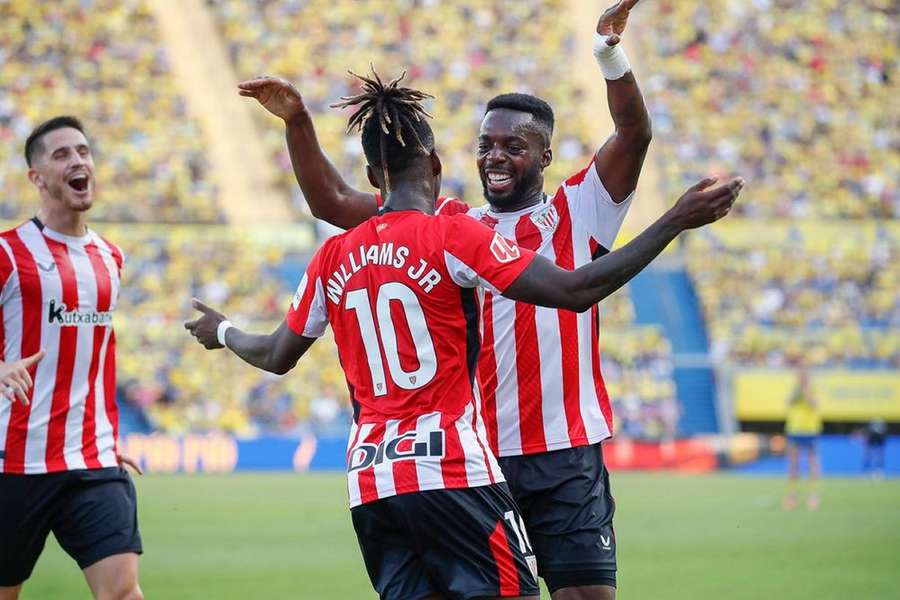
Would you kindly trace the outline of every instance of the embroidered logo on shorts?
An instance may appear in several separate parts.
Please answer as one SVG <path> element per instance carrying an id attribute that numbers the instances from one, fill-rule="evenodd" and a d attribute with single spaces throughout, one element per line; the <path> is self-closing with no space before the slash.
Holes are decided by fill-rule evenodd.
<path id="1" fill-rule="evenodd" d="M 530 571 L 535 581 L 537 581 L 538 576 L 537 561 L 535 555 L 526 555 L 525 558 Z"/>
<path id="2" fill-rule="evenodd" d="M 611 536 L 606 536 L 600 535 L 600 539 L 602 544 L 602 549 L 605 550 L 611 550 Z"/>

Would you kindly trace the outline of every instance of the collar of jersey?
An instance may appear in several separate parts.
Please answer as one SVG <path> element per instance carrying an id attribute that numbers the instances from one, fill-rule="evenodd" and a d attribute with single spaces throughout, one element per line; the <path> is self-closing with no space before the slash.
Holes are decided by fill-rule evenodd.
<path id="1" fill-rule="evenodd" d="M 51 229 L 45 225 L 35 216 L 32 220 L 33 224 L 38 228 L 43 235 L 49 238 L 63 243 L 75 245 L 85 245 L 91 241 L 91 234 L 89 228 L 83 236 L 72 236 L 61 233 Z"/>
<path id="2" fill-rule="evenodd" d="M 503 220 L 517 218 L 531 213 L 547 205 L 549 200 L 549 198 L 546 193 L 543 196 L 543 201 L 527 207 L 511 212 L 496 212 L 490 208 L 490 204 L 486 205 L 487 207 L 486 214 L 492 218 L 499 220 Z"/>

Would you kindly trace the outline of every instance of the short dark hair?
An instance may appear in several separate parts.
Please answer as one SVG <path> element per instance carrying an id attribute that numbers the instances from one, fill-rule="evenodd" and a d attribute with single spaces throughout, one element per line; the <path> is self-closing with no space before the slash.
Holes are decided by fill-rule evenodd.
<path id="1" fill-rule="evenodd" d="M 348 132 L 354 129 L 360 130 L 363 149 L 368 163 L 372 168 L 392 173 L 399 172 L 411 166 L 415 160 L 428 156 L 434 149 L 434 134 L 426 119 L 432 116 L 421 106 L 421 100 L 434 97 L 422 91 L 397 86 L 405 76 L 406 72 L 386 84 L 372 68 L 371 78 L 351 73 L 362 82 L 363 92 L 355 96 L 342 98 L 343 102 L 332 106 L 342 108 L 359 105 L 358 111 L 348 120 Z"/>
<path id="2" fill-rule="evenodd" d="M 487 105 L 485 114 L 496 109 L 506 109 L 528 113 L 532 115 L 535 126 L 535 130 L 545 138 L 545 143 L 549 146 L 553 134 L 555 123 L 555 118 L 553 110 L 549 103 L 537 97 L 528 94 L 516 93 L 509 93 L 496 96 Z"/>
<path id="3" fill-rule="evenodd" d="M 43 141 L 43 137 L 53 131 L 65 128 L 73 128 L 85 134 L 84 128 L 80 120 L 72 116 L 57 116 L 40 124 L 31 132 L 26 141 L 24 151 L 26 162 L 30 168 L 34 159 L 45 151 Z"/>

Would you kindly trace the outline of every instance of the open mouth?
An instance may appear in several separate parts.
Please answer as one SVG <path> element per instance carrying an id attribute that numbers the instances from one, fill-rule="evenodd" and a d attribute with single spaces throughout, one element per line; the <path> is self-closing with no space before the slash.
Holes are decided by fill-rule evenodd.
<path id="1" fill-rule="evenodd" d="M 490 171 L 486 173 L 486 178 L 489 190 L 494 193 L 502 192 L 510 188 L 512 185 L 513 179 L 511 174 L 502 172 Z"/>
<path id="2" fill-rule="evenodd" d="M 83 173 L 79 173 L 69 178 L 67 181 L 68 186 L 78 193 L 83 193 L 87 191 L 89 183 L 89 178 L 87 174 Z"/>

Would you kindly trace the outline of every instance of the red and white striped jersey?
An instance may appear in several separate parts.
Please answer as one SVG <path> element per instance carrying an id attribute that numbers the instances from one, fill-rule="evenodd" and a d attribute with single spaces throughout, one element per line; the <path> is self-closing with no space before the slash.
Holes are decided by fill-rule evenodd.
<path id="1" fill-rule="evenodd" d="M 483 294 L 481 328 L 483 339 L 478 371 L 481 409 L 492 448 L 498 456 L 530 454 L 597 443 L 609 437 L 612 430 L 611 406 L 600 368 L 599 344 L 599 310 L 597 306 L 582 314 L 516 302 L 488 291 Z M 553 197 L 540 204 L 513 213 L 495 213 L 488 206 L 473 208 L 458 200 L 448 199 L 438 203 L 437 213 L 445 215 L 464 213 L 484 223 L 523 248 L 532 250 L 570 271 L 611 250 L 634 194 L 621 203 L 615 203 L 601 181 L 592 162 L 588 167 L 565 181 Z"/>
<path id="2" fill-rule="evenodd" d="M 30 405 L 0 399 L 0 473 L 34 474 L 117 466 L 116 447 L 118 431 L 118 412 L 115 400 L 115 340 L 111 320 L 117 301 L 123 257 L 121 250 L 91 231 L 79 238 L 53 232 L 34 219 L 0 235 L 0 348 L 2 361 L 11 362 L 45 349 L 47 355 L 30 369 L 34 385 L 29 392 Z"/>
<path id="3" fill-rule="evenodd" d="M 417 211 L 397 211 L 374 217 L 353 229 L 326 241 L 310 262 L 285 321 L 298 336 L 319 337 L 331 323 L 353 404 L 354 416 L 347 456 L 349 498 L 352 507 L 398 494 L 437 489 L 476 487 L 504 480 L 487 442 L 486 432 L 476 410 L 473 386 L 480 341 L 475 287 L 483 286 L 497 293 L 506 289 L 530 263 L 534 255 L 466 216 L 429 216 Z"/>

